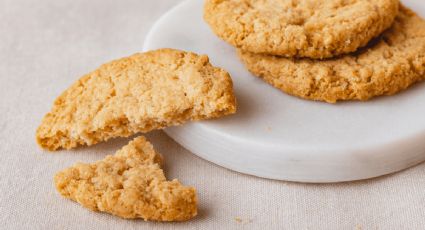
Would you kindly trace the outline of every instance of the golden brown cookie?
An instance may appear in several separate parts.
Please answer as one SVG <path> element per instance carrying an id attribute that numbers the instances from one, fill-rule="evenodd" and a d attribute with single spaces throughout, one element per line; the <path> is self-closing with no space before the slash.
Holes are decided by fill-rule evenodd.
<path id="1" fill-rule="evenodd" d="M 378 95 L 392 95 L 407 88 L 414 83 L 425 79 L 425 21 L 408 9 L 402 7 L 394 25 L 379 38 L 364 49 L 352 54 L 333 59 L 325 60 L 289 59 L 280 57 L 255 54 L 239 50 L 239 55 L 246 66 L 254 75 L 259 76 L 272 85 L 292 95 L 307 99 L 324 101 L 334 103 L 339 100 L 367 100 Z"/>
<path id="2" fill-rule="evenodd" d="M 180 124 L 190 120 L 198 120 L 214 118 L 234 113 L 236 109 L 236 103 L 231 79 L 228 73 L 222 69 L 214 67 L 210 64 L 207 56 L 199 56 L 193 53 L 169 49 L 163 49 L 144 53 L 140 53 L 105 64 L 96 70 L 84 76 L 63 93 L 56 100 L 51 111 L 44 118 L 36 133 L 37 142 L 45 149 L 54 150 L 61 148 L 69 149 L 81 145 L 90 145 L 116 137 L 127 137 L 139 132 L 147 132 L 152 130 Z"/>
<path id="3" fill-rule="evenodd" d="M 204 19 L 218 36 L 234 46 L 248 52 L 293 57 L 327 58 L 355 51 L 360 47 L 365 46 L 372 39 L 390 27 L 398 11 L 399 5 L 399 0 L 266 0 L 206 0 L 204 11 Z"/>
<path id="4" fill-rule="evenodd" d="M 197 215 L 197 200 L 196 193 L 194 188 L 181 185 L 177 180 L 167 181 L 161 168 L 162 158 L 160 154 L 156 153 L 151 144 L 143 137 L 138 137 L 125 146 L 114 155 L 109 155 L 105 159 L 91 164 L 79 163 L 58 173 L 54 179 L 56 187 L 60 194 L 79 203 L 83 206 L 91 210 L 105 212 L 124 218 L 132 219 L 135 218 L 143 218 L 144 220 L 167 221 L 182 221 L 190 219 Z"/>

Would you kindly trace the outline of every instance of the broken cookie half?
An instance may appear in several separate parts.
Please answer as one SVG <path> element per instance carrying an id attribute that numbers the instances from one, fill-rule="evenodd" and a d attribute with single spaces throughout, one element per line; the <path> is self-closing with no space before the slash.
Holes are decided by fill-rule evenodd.
<path id="1" fill-rule="evenodd" d="M 161 168 L 162 158 L 160 154 L 156 153 L 151 144 L 143 137 L 136 138 L 113 155 L 108 156 L 103 160 L 90 164 L 78 163 L 72 167 L 58 173 L 54 179 L 57 190 L 65 197 L 75 201 L 87 208 L 92 210 L 106 212 L 124 218 L 141 218 L 145 220 L 164 221 L 182 221 L 190 219 L 197 215 L 197 200 L 196 193 L 194 188 L 181 185 L 177 180 L 167 181 Z"/>
<path id="2" fill-rule="evenodd" d="M 49 150 L 56 150 L 62 148 L 70 149 L 82 145 L 90 145 L 116 137 L 127 137 L 140 132 L 147 132 L 152 130 L 180 124 L 190 120 L 194 121 L 215 118 L 234 113 L 236 109 L 236 102 L 233 90 L 232 80 L 227 72 L 210 64 L 207 56 L 200 56 L 193 53 L 170 49 L 162 49 L 145 53 L 140 53 L 105 64 L 96 70 L 84 76 L 80 79 L 57 98 L 51 110 L 44 118 L 36 133 L 36 139 L 40 146 Z"/>

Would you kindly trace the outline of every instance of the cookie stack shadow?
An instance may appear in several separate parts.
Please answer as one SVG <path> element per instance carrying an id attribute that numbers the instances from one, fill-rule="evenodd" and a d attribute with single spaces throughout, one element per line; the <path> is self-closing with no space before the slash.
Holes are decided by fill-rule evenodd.
<path id="1" fill-rule="evenodd" d="M 334 0 L 322 1 L 300 0 L 296 1 L 274 0 L 261 1 L 243 0 L 206 0 L 204 8 L 204 18 L 216 35 L 235 47 L 242 62 L 251 73 L 288 94 L 307 99 L 332 103 L 345 100 L 358 100 L 365 101 L 377 96 L 386 95 L 393 95 L 425 79 L 425 21 L 413 11 L 404 6 L 397 0 L 379 0 L 375 1 L 361 0 L 344 1 Z"/>

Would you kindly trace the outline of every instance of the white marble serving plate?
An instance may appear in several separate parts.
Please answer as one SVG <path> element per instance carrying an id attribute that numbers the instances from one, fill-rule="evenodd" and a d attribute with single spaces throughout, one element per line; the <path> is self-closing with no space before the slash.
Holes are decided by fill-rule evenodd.
<path id="1" fill-rule="evenodd" d="M 233 48 L 215 36 L 202 18 L 203 0 L 187 0 L 164 15 L 153 27 L 148 36 L 144 45 L 144 51 L 165 47 L 181 49 L 202 54 L 208 54 L 212 63 L 229 71 L 233 79 L 235 91 L 238 101 L 238 111 L 236 115 L 210 121 L 195 122 L 181 126 L 166 129 L 166 133 L 183 146 L 198 156 L 222 166 L 236 171 L 261 177 L 282 180 L 305 182 L 339 182 L 370 178 L 402 170 L 425 160 L 425 83 L 419 84 L 395 96 L 378 98 L 367 102 L 342 102 L 334 105 L 304 100 L 285 94 L 253 76 L 247 71 L 237 57 Z M 402 1 L 425 17 L 425 5 L 422 0 L 408 0 Z"/>

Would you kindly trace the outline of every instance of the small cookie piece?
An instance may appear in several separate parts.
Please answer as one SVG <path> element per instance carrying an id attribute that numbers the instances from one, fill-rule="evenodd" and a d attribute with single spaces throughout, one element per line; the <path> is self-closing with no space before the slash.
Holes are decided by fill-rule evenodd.
<path id="1" fill-rule="evenodd" d="M 163 171 L 160 167 L 162 163 L 162 156 L 155 152 L 152 145 L 143 137 L 138 137 L 125 146 L 114 155 L 110 155 L 100 161 L 90 164 L 79 163 L 56 174 L 54 181 L 57 189 L 61 195 L 79 203 L 83 206 L 91 210 L 105 212 L 127 219 L 142 218 L 145 220 L 164 221 L 184 221 L 192 218 L 197 215 L 197 199 L 195 189 L 191 187 L 186 187 L 182 185 L 176 180 L 170 181 L 166 181 Z"/>
<path id="2" fill-rule="evenodd" d="M 291 57 L 327 58 L 356 51 L 359 47 L 363 47 L 372 39 L 391 26 L 398 12 L 399 0 L 265 0 L 206 0 L 204 11 L 204 19 L 218 36 L 234 46 L 248 52 Z"/>
<path id="3" fill-rule="evenodd" d="M 339 100 L 367 100 L 373 97 L 383 95 L 392 95 L 407 88 L 414 83 L 425 79 L 425 21 L 407 8 L 402 7 L 400 13 L 397 17 L 392 28 L 384 33 L 382 37 L 371 43 L 368 47 L 353 54 L 346 55 L 340 58 L 325 60 L 289 59 L 280 57 L 254 54 L 240 50 L 238 52 L 240 57 L 246 66 L 253 74 L 262 78 L 270 84 L 290 94 L 307 99 L 324 101 L 334 103 Z"/>
<path id="4" fill-rule="evenodd" d="M 46 115 L 36 132 L 36 139 L 40 146 L 49 150 L 56 150 L 60 148 L 70 149 L 82 145 L 90 145 L 116 137 L 127 137 L 139 132 L 147 132 L 152 130 L 180 124 L 190 120 L 198 120 L 215 118 L 234 113 L 236 109 L 236 102 L 233 90 L 232 80 L 227 72 L 210 64 L 207 56 L 199 56 L 193 53 L 169 49 L 162 49 L 145 53 L 140 53 L 105 64 L 93 72 L 83 77 L 69 88 L 55 101 L 51 112 Z"/>

